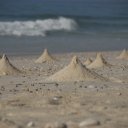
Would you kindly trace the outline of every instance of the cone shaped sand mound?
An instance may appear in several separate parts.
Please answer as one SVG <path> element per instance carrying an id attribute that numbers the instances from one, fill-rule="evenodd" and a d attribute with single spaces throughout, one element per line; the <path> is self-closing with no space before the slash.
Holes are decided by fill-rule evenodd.
<path id="1" fill-rule="evenodd" d="M 90 69 L 95 68 L 99 68 L 107 66 L 107 67 L 111 67 L 112 65 L 109 64 L 103 57 L 101 53 L 97 53 L 96 59 L 89 65 L 86 67 Z"/>
<path id="2" fill-rule="evenodd" d="M 84 63 L 84 65 L 88 66 L 89 65 L 92 63 L 92 60 L 89 58 L 88 57 Z"/>
<path id="3" fill-rule="evenodd" d="M 118 59 L 128 59 L 128 52 L 125 48 L 117 58 Z"/>
<path id="4" fill-rule="evenodd" d="M 4 54 L 1 60 L 0 61 L 0 75 L 13 75 L 21 73 L 21 71 L 19 70 L 10 63 L 9 60 L 5 54 Z"/>
<path id="5" fill-rule="evenodd" d="M 39 63 L 52 62 L 56 60 L 48 51 L 49 50 L 45 49 L 44 50 L 43 54 L 34 62 Z"/>
<path id="6" fill-rule="evenodd" d="M 76 56 L 75 55 L 69 65 L 64 68 L 56 73 L 49 77 L 46 81 L 55 81 L 60 82 L 75 81 L 79 81 L 94 80 L 102 80 L 104 81 L 105 80 L 106 82 L 106 78 L 103 77 L 94 72 L 93 72 L 86 68 Z"/>

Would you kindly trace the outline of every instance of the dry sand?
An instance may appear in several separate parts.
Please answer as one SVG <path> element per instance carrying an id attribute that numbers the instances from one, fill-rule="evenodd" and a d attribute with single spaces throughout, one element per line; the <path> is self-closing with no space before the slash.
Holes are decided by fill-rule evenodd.
<path id="1" fill-rule="evenodd" d="M 97 53 L 95 60 L 89 65 L 87 67 L 90 69 L 94 69 L 92 68 L 96 69 L 95 68 L 107 67 L 111 67 L 111 66 L 105 59 L 101 53 Z"/>
<path id="2" fill-rule="evenodd" d="M 47 49 L 44 49 L 44 51 L 40 57 L 34 62 L 37 63 L 44 63 L 49 62 L 47 63 L 54 62 L 56 60 L 55 57 L 54 57 L 49 53 Z"/>
<path id="3" fill-rule="evenodd" d="M 93 61 L 89 58 L 87 58 L 85 62 L 83 64 L 86 66 L 90 65 L 92 62 Z"/>
<path id="4" fill-rule="evenodd" d="M 2 58 L 0 60 L 0 76 L 5 75 L 14 75 L 19 74 L 22 72 L 16 68 L 16 67 L 11 64 L 7 56 L 4 54 Z"/>
<path id="5" fill-rule="evenodd" d="M 99 81 L 99 80 L 103 81 L 107 81 L 107 79 L 102 76 L 98 74 L 93 71 L 90 70 L 86 68 L 78 58 L 77 56 L 74 56 L 71 61 L 69 65 L 59 71 L 46 79 L 47 81 L 62 82 L 66 82 L 73 81 L 71 82 L 75 81 L 73 82 L 78 81 Z"/>
<path id="6" fill-rule="evenodd" d="M 117 59 L 128 59 L 128 52 L 125 48 L 120 54 L 121 55 L 117 56 Z"/>
<path id="7" fill-rule="evenodd" d="M 45 82 L 48 77 L 61 70 L 69 64 L 71 60 L 74 55 L 78 56 L 79 60 L 82 62 L 89 57 L 94 58 L 96 53 L 93 53 L 77 53 L 63 54 L 53 55 L 60 61 L 56 61 L 53 63 L 41 63 L 43 64 L 34 63 L 37 57 L 38 56 L 12 56 L 9 58 L 11 63 L 15 64 L 16 67 L 22 71 L 26 72 L 26 74 L 18 75 L 12 76 L 14 75 L 1 76 L 0 79 L 0 128 L 26 128 L 30 127 L 35 128 L 67 128 L 65 127 L 72 128 L 128 128 L 128 61 L 116 59 L 116 57 L 121 52 L 105 52 L 103 53 L 105 57 L 111 64 L 116 66 L 100 68 L 90 70 L 106 78 L 111 78 L 118 79 L 122 81 L 121 83 L 108 81 L 96 81 L 98 80 L 90 81 L 74 81 L 66 82 L 68 81 L 54 82 Z"/>

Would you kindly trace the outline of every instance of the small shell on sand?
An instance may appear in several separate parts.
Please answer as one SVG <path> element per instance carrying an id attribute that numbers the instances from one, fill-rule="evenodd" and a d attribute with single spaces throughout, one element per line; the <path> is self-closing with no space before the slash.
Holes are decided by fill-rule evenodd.
<path id="1" fill-rule="evenodd" d="M 55 96 L 56 97 L 54 97 L 50 99 L 49 98 L 49 103 L 52 105 L 59 105 L 60 103 L 60 98 L 59 98 Z"/>
<path id="2" fill-rule="evenodd" d="M 79 125 L 77 123 L 70 121 L 66 123 L 68 128 L 79 128 Z"/>
<path id="3" fill-rule="evenodd" d="M 67 125 L 64 123 L 60 123 L 57 122 L 53 123 L 48 123 L 43 127 L 46 128 L 67 128 Z"/>
<path id="4" fill-rule="evenodd" d="M 100 125 L 100 122 L 98 120 L 92 119 L 88 119 L 86 120 L 81 122 L 79 125 L 81 128 L 85 128 L 87 126 L 95 126 Z"/>
<path id="5" fill-rule="evenodd" d="M 35 123 L 31 121 L 29 123 L 28 121 L 27 127 L 34 127 L 35 125 Z"/>

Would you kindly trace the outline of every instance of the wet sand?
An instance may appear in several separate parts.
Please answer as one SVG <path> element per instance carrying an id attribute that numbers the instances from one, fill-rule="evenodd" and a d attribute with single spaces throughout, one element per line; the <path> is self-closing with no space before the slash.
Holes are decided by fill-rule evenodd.
<path id="1" fill-rule="evenodd" d="M 113 79 L 117 82 L 109 81 L 104 82 L 102 81 L 92 81 L 70 82 L 47 82 L 44 80 L 67 65 L 70 61 L 73 56 L 76 54 L 83 63 L 87 57 L 91 57 L 94 60 L 96 54 L 95 52 L 91 53 L 75 53 L 59 54 L 53 55 L 59 60 L 53 63 L 46 63 L 38 64 L 34 61 L 40 56 L 10 56 L 9 58 L 12 63 L 19 69 L 26 72 L 26 74 L 11 76 L 0 76 L 0 128 L 25 128 L 29 127 L 38 128 L 42 128 L 46 127 L 49 128 L 48 124 L 53 127 L 64 128 L 66 127 L 71 128 L 79 127 L 86 128 L 90 127 L 99 128 L 127 128 L 128 126 L 128 77 L 128 60 L 120 60 L 115 58 L 121 53 L 119 51 L 115 52 L 103 52 L 104 57 L 106 58 L 109 63 L 113 65 L 112 67 L 105 67 L 97 69 L 91 69 L 101 75 L 110 79 Z M 88 120 L 93 120 L 93 126 L 87 125 Z M 55 121 L 56 122 L 61 125 L 58 126 L 54 125 Z"/>

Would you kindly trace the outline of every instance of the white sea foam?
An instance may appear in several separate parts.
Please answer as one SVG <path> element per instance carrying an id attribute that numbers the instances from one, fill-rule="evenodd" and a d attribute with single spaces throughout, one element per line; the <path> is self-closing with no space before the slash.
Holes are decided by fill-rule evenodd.
<path id="1" fill-rule="evenodd" d="M 68 31 L 72 31 L 77 28 L 77 23 L 72 19 L 61 17 L 57 19 L 47 19 L 43 20 L 29 21 L 21 21 L 5 22 L 0 22 L 0 35 L 8 35 L 23 36 L 21 35 L 30 36 L 46 36 L 46 32 L 53 31 L 58 31 L 63 30 Z"/>

